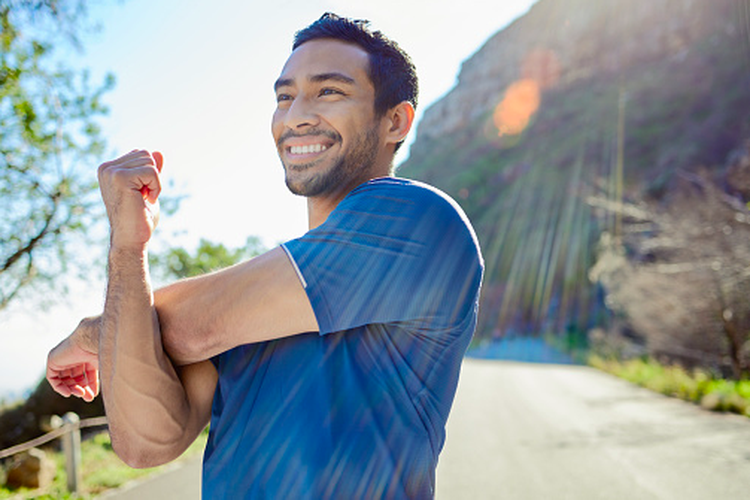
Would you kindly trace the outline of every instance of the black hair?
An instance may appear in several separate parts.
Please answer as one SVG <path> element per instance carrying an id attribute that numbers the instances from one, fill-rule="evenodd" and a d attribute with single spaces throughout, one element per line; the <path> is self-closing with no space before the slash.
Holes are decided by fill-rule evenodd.
<path id="1" fill-rule="evenodd" d="M 369 75 L 375 90 L 374 106 L 376 115 L 381 116 L 390 109 L 402 102 L 409 101 L 416 110 L 418 95 L 418 80 L 415 67 L 410 57 L 398 45 L 395 41 L 389 39 L 379 31 L 370 31 L 369 21 L 346 18 L 327 12 L 309 26 L 297 32 L 294 37 L 293 50 L 310 40 L 329 38 L 356 44 L 369 54 Z"/>

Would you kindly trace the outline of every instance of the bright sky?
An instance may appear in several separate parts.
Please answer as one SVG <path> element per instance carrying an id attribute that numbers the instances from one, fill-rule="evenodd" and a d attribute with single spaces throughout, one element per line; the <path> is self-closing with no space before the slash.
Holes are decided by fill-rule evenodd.
<path id="1" fill-rule="evenodd" d="M 420 79 L 420 103 L 417 124 L 424 109 L 453 87 L 462 62 L 475 52 L 490 36 L 527 11 L 535 0 L 504 1 L 490 0 L 278 0 L 259 7 L 257 2 L 234 0 L 203 1 L 191 0 L 127 0 L 120 2 L 109 0 L 91 11 L 91 18 L 102 25 L 100 33 L 84 37 L 84 53 L 70 58 L 72 63 L 91 69 L 96 82 L 108 71 L 117 76 L 116 88 L 104 97 L 111 114 L 102 122 L 110 150 L 117 156 L 135 148 L 162 150 L 165 156 L 164 178 L 181 194 L 188 195 L 175 216 L 163 219 L 158 230 L 162 241 L 192 248 L 201 237 L 233 247 L 241 245 L 250 234 L 260 236 L 268 247 L 301 234 L 306 230 L 305 201 L 288 193 L 270 132 L 270 120 L 275 104 L 272 86 L 291 50 L 292 35 L 327 11 L 372 21 L 372 26 L 396 40 L 414 59 Z M 43 373 L 47 351 L 72 330 L 81 316 L 101 312 L 103 283 L 88 284 L 88 290 L 74 284 L 70 300 L 44 314 L 24 309 L 23 304 L 0 316 L 3 347 L 0 356 L 0 396 L 32 386 Z M 396 160 L 401 162 L 408 154 L 408 142 Z"/>

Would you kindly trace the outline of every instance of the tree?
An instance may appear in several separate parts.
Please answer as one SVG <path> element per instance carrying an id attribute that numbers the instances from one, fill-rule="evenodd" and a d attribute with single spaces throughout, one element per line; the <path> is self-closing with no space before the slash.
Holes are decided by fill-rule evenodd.
<path id="1" fill-rule="evenodd" d="M 171 248 L 161 253 L 151 253 L 150 262 L 155 271 L 156 275 L 166 280 L 170 280 L 196 276 L 224 268 L 244 260 L 257 256 L 265 250 L 259 238 L 252 236 L 248 237 L 244 246 L 232 250 L 219 243 L 214 243 L 202 238 L 193 256 L 186 249 L 179 247 Z"/>
<path id="2" fill-rule="evenodd" d="M 726 192 L 707 170 L 695 173 L 680 171 L 673 181 L 668 198 L 659 202 L 627 203 L 614 206 L 603 200 L 593 200 L 595 205 L 619 212 L 623 218 L 623 233 L 621 239 L 605 234 L 600 243 L 599 258 L 590 276 L 606 288 L 608 306 L 623 314 L 634 330 L 645 338 L 649 353 L 691 366 L 710 367 L 738 379 L 750 373 L 750 302 L 746 299 L 750 293 L 750 213 L 745 200 Z M 746 167 L 750 174 L 750 151 Z"/>
<path id="3" fill-rule="evenodd" d="M 83 261 L 84 237 L 101 214 L 96 198 L 95 166 L 104 148 L 97 119 L 108 111 L 102 103 L 102 95 L 113 86 L 113 78 L 109 75 L 101 85 L 92 86 L 88 72 L 63 67 L 53 59 L 53 40 L 79 45 L 75 34 L 85 15 L 85 2 L 78 0 L 0 0 L 0 221 L 0 311 L 34 285 L 45 285 L 57 288 L 62 274 Z"/>

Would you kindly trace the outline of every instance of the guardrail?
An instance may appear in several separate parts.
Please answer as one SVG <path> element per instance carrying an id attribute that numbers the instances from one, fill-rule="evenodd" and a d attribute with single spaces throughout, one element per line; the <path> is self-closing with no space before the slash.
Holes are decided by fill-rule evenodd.
<path id="1" fill-rule="evenodd" d="M 80 420 L 77 414 L 70 412 L 61 417 L 56 416 L 52 418 L 51 423 L 53 430 L 28 442 L 20 444 L 4 450 L 0 450 L 0 460 L 4 459 L 50 442 L 61 437 L 65 459 L 68 490 L 72 493 L 78 493 L 81 482 L 81 439 L 80 430 L 84 428 L 102 426 L 107 425 L 108 421 L 106 417 L 99 417 Z"/>

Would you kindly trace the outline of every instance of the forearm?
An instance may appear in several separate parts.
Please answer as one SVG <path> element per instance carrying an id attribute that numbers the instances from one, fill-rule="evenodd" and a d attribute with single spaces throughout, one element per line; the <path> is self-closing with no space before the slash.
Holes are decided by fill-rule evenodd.
<path id="1" fill-rule="evenodd" d="M 154 292 L 154 304 L 159 320 L 158 328 L 163 333 L 162 340 L 162 348 L 172 362 L 174 366 L 182 366 L 206 359 L 196 354 L 202 352 L 199 340 L 210 335 L 206 328 L 211 321 L 204 312 L 207 308 L 196 304 L 200 297 L 205 297 L 205 291 L 198 294 L 192 280 L 181 280 Z M 104 314 L 82 319 L 71 336 L 75 342 L 87 351 L 93 353 L 98 353 L 100 336 Z M 198 298 L 190 297 L 195 291 Z"/>
<path id="2" fill-rule="evenodd" d="M 318 324 L 312 308 L 295 269 L 282 249 L 278 247 L 255 258 L 210 274 L 177 282 L 156 292 L 155 303 L 161 325 L 164 348 L 174 363 L 181 366 L 202 361 L 240 345 L 266 341 L 306 332 L 318 331 Z"/>
<path id="3" fill-rule="evenodd" d="M 142 301 L 157 312 L 158 321 L 154 324 L 143 325 L 159 332 L 160 352 L 165 353 L 174 366 L 184 366 L 207 360 L 238 345 L 264 341 L 299 333 L 318 330 L 317 321 L 296 272 L 281 249 L 277 248 L 256 258 L 211 274 L 179 281 L 151 293 L 145 262 L 138 264 L 140 279 L 133 284 L 141 289 Z M 97 333 L 103 317 L 92 317 L 83 320 L 73 335 L 87 339 L 91 337 L 93 331 Z M 93 346 L 90 352 L 96 352 L 99 346 Z M 110 279 L 110 286 L 116 286 Z M 138 257 L 139 261 L 146 257 Z"/>
<path id="4" fill-rule="evenodd" d="M 121 250 L 112 248 L 109 259 L 109 278 L 104 312 L 100 321 L 99 344 L 99 356 L 102 390 L 114 448 L 125 461 L 135 466 L 151 466 L 171 460 L 185 449 L 185 429 L 189 415 L 189 406 L 184 389 L 176 372 L 163 350 L 157 312 L 154 306 L 145 251 Z"/>

